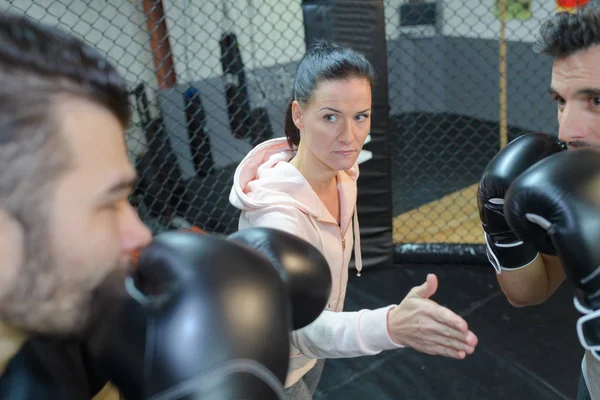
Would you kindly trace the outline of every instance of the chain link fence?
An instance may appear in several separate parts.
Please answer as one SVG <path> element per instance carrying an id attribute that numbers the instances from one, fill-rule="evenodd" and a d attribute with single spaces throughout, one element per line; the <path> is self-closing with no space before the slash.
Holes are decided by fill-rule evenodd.
<path id="1" fill-rule="evenodd" d="M 154 232 L 195 226 L 209 232 L 228 234 L 237 230 L 238 211 L 228 201 L 235 168 L 252 147 L 272 137 L 283 135 L 284 109 L 292 89 L 295 67 L 305 51 L 303 18 L 300 2 L 272 0 L 221 0 L 203 1 L 181 0 L 65 0 L 47 1 L 10 0 L 7 12 L 23 13 L 37 20 L 70 31 L 108 55 L 126 79 L 131 89 L 134 120 L 126 134 L 128 149 L 141 178 L 132 198 L 143 220 Z"/>
<path id="2" fill-rule="evenodd" d="M 37 20 L 69 30 L 108 55 L 129 82 L 135 119 L 127 133 L 128 148 L 141 178 L 132 199 L 144 221 L 155 231 L 193 226 L 212 232 L 227 234 L 236 230 L 238 212 L 228 202 L 234 168 L 251 148 L 262 141 L 283 134 L 284 109 L 292 88 L 295 67 L 306 50 L 301 0 L 59 0 L 51 1 L 9 0 L 8 12 L 24 13 Z M 476 185 L 484 167 L 504 142 L 529 131 L 556 132 L 554 109 L 547 93 L 551 60 L 533 53 L 532 45 L 540 23 L 556 11 L 556 2 L 537 0 L 490 0 L 472 3 L 462 0 L 384 0 L 387 42 L 395 243 L 482 243 L 482 234 L 477 214 Z"/>
<path id="3" fill-rule="evenodd" d="M 533 53 L 533 43 L 541 22 L 557 11 L 555 1 L 517 0 L 491 0 L 483 2 L 469 2 L 461 0 L 385 0 L 385 10 L 390 90 L 391 145 L 394 200 L 394 243 L 483 244 L 483 238 L 477 208 L 476 194 L 478 181 L 486 165 L 503 144 L 527 132 L 537 131 L 552 134 L 557 133 L 555 108 L 548 94 L 551 68 L 550 58 Z"/>

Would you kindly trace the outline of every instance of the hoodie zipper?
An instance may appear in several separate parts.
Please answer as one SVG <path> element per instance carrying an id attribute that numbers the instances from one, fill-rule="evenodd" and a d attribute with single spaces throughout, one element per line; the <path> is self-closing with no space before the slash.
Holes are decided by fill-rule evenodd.
<path id="1" fill-rule="evenodd" d="M 346 240 L 343 233 L 341 226 L 338 225 L 340 232 L 342 244 L 342 250 L 345 251 L 346 247 Z"/>
<path id="2" fill-rule="evenodd" d="M 340 233 L 342 248 L 342 268 L 340 271 L 344 269 L 345 262 L 344 264 L 345 257 L 346 241 L 341 225 L 337 224 L 336 225 L 339 229 Z M 340 272 L 339 279 L 339 283 L 340 293 L 338 293 L 336 304 L 339 304 L 339 302 L 341 294 L 341 286 L 342 276 L 343 272 Z M 329 303 L 329 307 L 331 310 L 331 303 Z"/>
<path id="3" fill-rule="evenodd" d="M 342 247 L 342 267 L 340 271 L 339 279 L 339 283 L 338 288 L 339 286 L 338 296 L 336 302 L 336 306 L 338 305 L 340 300 L 341 294 L 341 286 L 342 282 L 343 271 L 345 264 L 345 257 L 346 241 L 341 225 L 338 225 L 340 232 Z"/>

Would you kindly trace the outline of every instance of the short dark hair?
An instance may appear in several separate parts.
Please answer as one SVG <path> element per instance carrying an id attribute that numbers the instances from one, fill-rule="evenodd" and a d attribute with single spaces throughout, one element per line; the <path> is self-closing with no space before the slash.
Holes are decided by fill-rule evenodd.
<path id="1" fill-rule="evenodd" d="M 115 115 L 125 129 L 131 119 L 128 93 L 125 81 L 103 55 L 79 39 L 55 27 L 43 25 L 27 17 L 4 12 L 0 14 L 0 209 L 7 210 L 28 228 L 30 224 L 38 225 L 40 221 L 28 221 L 44 213 L 40 211 L 48 200 L 47 195 L 57 177 L 70 165 L 71 156 L 60 132 L 61 124 L 56 108 L 64 98 L 74 98 L 90 101 L 105 108 Z"/>
<path id="2" fill-rule="evenodd" d="M 304 55 L 297 67 L 292 96 L 287 106 L 285 124 L 285 133 L 289 145 L 292 149 L 300 143 L 300 133 L 292 118 L 291 104 L 295 100 L 302 104 L 306 104 L 311 98 L 318 84 L 324 81 L 355 78 L 363 78 L 369 81 L 372 88 L 375 77 L 374 69 L 369 61 L 361 54 L 349 48 L 329 44 L 324 40 L 316 40 Z"/>
<path id="3" fill-rule="evenodd" d="M 600 44 L 600 2 L 596 0 L 590 0 L 588 3 L 572 12 L 559 12 L 542 24 L 534 48 L 535 52 L 548 54 L 556 59 L 567 57 L 581 50 L 584 50 L 594 45 Z"/>

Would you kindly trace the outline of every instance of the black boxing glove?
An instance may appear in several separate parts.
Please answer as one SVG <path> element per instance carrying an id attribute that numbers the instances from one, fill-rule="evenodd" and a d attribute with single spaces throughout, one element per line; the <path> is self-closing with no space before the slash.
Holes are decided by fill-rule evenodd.
<path id="1" fill-rule="evenodd" d="M 124 278 L 117 273 L 104 283 L 98 292 L 96 304 L 103 311 L 90 332 L 87 344 L 94 361 L 127 399 L 192 399 L 215 400 L 260 399 L 284 399 L 283 387 L 288 370 L 291 317 L 287 290 L 278 273 L 264 256 L 249 248 L 214 236 L 180 232 L 170 232 L 157 235 L 151 244 L 140 252 L 137 268 L 131 277 Z"/>
<path id="2" fill-rule="evenodd" d="M 519 137 L 508 144 L 495 155 L 485 169 L 479 183 L 478 190 L 478 206 L 484 232 L 488 258 L 498 274 L 503 270 L 514 270 L 526 266 L 534 260 L 538 253 L 534 247 L 517 239 L 506 223 L 503 209 L 505 193 L 514 180 L 522 173 L 535 163 L 551 155 L 564 150 L 562 144 L 554 137 L 545 134 L 531 133 Z"/>
<path id="3" fill-rule="evenodd" d="M 269 228 L 251 228 L 241 230 L 229 236 L 229 240 L 249 246 L 267 257 L 278 272 L 286 285 L 289 293 L 292 307 L 293 329 L 297 330 L 309 324 L 319 316 L 326 306 L 331 293 L 332 283 L 331 271 L 326 260 L 319 250 L 303 239 L 283 231 Z"/>
<path id="4" fill-rule="evenodd" d="M 579 319 L 577 328 L 581 344 L 598 358 L 600 347 L 600 247 L 598 243 L 600 239 L 600 154 L 597 150 L 587 149 L 574 149 L 550 157 L 537 163 L 516 179 L 506 194 L 504 206 L 507 222 L 519 240 L 532 244 L 538 251 L 558 256 L 567 276 L 576 286 L 575 303 L 578 310 L 586 315 Z"/>

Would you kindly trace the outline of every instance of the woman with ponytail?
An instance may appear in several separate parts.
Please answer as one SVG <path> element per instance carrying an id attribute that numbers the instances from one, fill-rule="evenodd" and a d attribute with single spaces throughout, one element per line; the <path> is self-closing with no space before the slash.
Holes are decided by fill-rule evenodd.
<path id="1" fill-rule="evenodd" d="M 301 400 L 311 399 L 319 381 L 325 359 L 374 355 L 386 350 L 408 347 L 431 354 L 437 354 L 460 359 L 473 352 L 478 340 L 460 316 L 428 299 L 437 289 L 437 278 L 430 274 L 423 285 L 416 287 L 398 304 L 387 305 L 378 309 L 344 313 L 343 308 L 348 278 L 349 263 L 353 255 L 358 276 L 362 268 L 358 217 L 356 209 L 358 169 L 357 158 L 370 131 L 374 69 L 365 57 L 351 49 L 329 45 L 320 40 L 303 57 L 297 69 L 292 96 L 286 110 L 285 137 L 271 139 L 255 147 L 240 163 L 235 173 L 230 202 L 241 210 L 239 229 L 259 226 L 280 229 L 299 236 L 320 250 L 329 263 L 333 285 L 328 305 L 321 315 L 311 324 L 291 334 L 290 366 L 285 387 L 288 399 Z"/>

